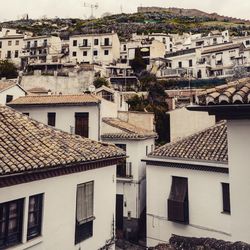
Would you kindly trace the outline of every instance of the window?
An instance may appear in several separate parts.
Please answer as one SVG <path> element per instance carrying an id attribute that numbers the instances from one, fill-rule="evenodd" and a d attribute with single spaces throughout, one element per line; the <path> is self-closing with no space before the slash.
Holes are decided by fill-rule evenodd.
<path id="1" fill-rule="evenodd" d="M 179 69 L 180 68 L 182 68 L 182 62 L 178 62 Z"/>
<path id="2" fill-rule="evenodd" d="M 109 50 L 104 50 L 104 55 L 109 55 Z"/>
<path id="3" fill-rule="evenodd" d="M 12 101 L 13 99 L 13 95 L 6 95 L 6 103 L 8 103 Z"/>
<path id="4" fill-rule="evenodd" d="M 19 54 L 19 52 L 20 51 L 16 50 L 15 51 L 14 57 L 17 58 L 18 58 Z"/>
<path id="5" fill-rule="evenodd" d="M 77 46 L 77 40 L 73 40 L 73 46 Z"/>
<path id="6" fill-rule="evenodd" d="M 27 235 L 27 239 L 29 240 L 39 236 L 41 235 L 42 222 L 42 218 L 43 200 L 43 194 L 39 194 L 39 195 L 30 196 L 29 201 L 28 221 Z"/>
<path id="7" fill-rule="evenodd" d="M 246 43 L 246 45 L 250 45 L 250 40 L 247 40 Z"/>
<path id="8" fill-rule="evenodd" d="M 148 155 L 148 146 L 146 146 L 146 155 Z"/>
<path id="9" fill-rule="evenodd" d="M 127 49 L 127 47 L 125 43 L 123 46 L 123 51 L 126 51 Z"/>
<path id="10" fill-rule="evenodd" d="M 8 41 L 8 46 L 11 46 L 12 45 L 12 41 Z"/>
<path id="11" fill-rule="evenodd" d="M 230 188 L 229 183 L 222 183 L 222 187 L 223 203 L 223 212 L 228 213 L 230 214 L 231 210 L 230 205 Z"/>
<path id="12" fill-rule="evenodd" d="M 48 125 L 53 126 L 55 126 L 56 120 L 56 113 L 52 112 L 50 112 L 47 114 L 48 118 Z"/>
<path id="13" fill-rule="evenodd" d="M 73 57 L 76 57 L 77 56 L 77 52 L 73 51 L 72 54 Z"/>
<path id="14" fill-rule="evenodd" d="M 99 39 L 94 39 L 94 45 L 99 45 Z"/>
<path id="15" fill-rule="evenodd" d="M 0 48 L 2 48 L 2 42 L 0 40 Z"/>
<path id="16" fill-rule="evenodd" d="M 105 38 L 104 40 L 104 44 L 105 46 L 109 46 L 110 44 L 109 38 Z"/>
<path id="17" fill-rule="evenodd" d="M 4 249 L 11 246 L 16 245 L 21 242 L 22 237 L 23 217 L 23 209 L 24 199 L 20 199 L 16 200 L 0 204 L 0 249 Z"/>
<path id="18" fill-rule="evenodd" d="M 88 46 L 88 39 L 83 39 L 83 46 L 86 47 Z"/>
<path id="19" fill-rule="evenodd" d="M 87 54 L 87 51 L 83 51 L 83 56 L 87 56 L 88 52 Z"/>
<path id="20" fill-rule="evenodd" d="M 29 116 L 29 113 L 25 112 L 24 111 L 23 115 Z"/>
<path id="21" fill-rule="evenodd" d="M 19 40 L 16 40 L 15 43 L 16 46 L 20 45 L 19 44 Z"/>
<path id="22" fill-rule="evenodd" d="M 7 51 L 7 58 L 11 58 L 11 51 Z"/>
<path id="23" fill-rule="evenodd" d="M 34 41 L 34 47 L 37 47 L 38 42 L 36 41 Z"/>
<path id="24" fill-rule="evenodd" d="M 166 38 L 164 37 L 163 36 L 162 41 L 165 45 L 166 43 Z"/>
<path id="25" fill-rule="evenodd" d="M 179 177 L 174 177 L 173 175 L 172 180 L 172 184 L 170 194 L 168 200 L 168 220 L 170 221 L 188 224 L 189 222 L 189 217 L 188 196 L 188 180 L 187 178 Z"/>
<path id="26" fill-rule="evenodd" d="M 89 134 L 89 113 L 80 112 L 78 113 L 79 112 L 75 113 L 75 134 L 88 138 Z"/>
<path id="27" fill-rule="evenodd" d="M 192 67 L 193 66 L 193 62 L 191 58 L 189 61 L 189 67 Z"/>
<path id="28" fill-rule="evenodd" d="M 98 56 L 98 51 L 96 50 L 94 50 L 93 53 L 94 56 Z"/>
<path id="29" fill-rule="evenodd" d="M 48 42 L 46 38 L 43 43 L 44 46 L 47 46 Z"/>
<path id="30" fill-rule="evenodd" d="M 94 183 L 93 181 L 77 185 L 76 213 L 76 217 L 75 238 L 75 244 L 76 244 L 82 241 L 91 237 L 92 237 L 93 233 L 93 224 L 94 216 L 93 212 L 94 208 Z"/>

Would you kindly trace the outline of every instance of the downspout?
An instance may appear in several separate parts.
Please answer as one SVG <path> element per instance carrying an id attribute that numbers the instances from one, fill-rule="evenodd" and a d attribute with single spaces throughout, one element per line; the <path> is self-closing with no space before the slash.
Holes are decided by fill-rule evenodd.
<path id="1" fill-rule="evenodd" d="M 101 102 L 99 102 L 98 105 L 98 141 L 102 140 L 101 139 Z"/>

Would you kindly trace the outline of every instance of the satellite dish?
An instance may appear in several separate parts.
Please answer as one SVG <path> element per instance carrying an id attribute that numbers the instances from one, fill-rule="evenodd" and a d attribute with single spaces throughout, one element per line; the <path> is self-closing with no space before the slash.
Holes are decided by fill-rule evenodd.
<path id="1" fill-rule="evenodd" d="M 96 89 L 94 85 L 90 85 L 88 88 L 88 89 L 91 93 L 95 92 Z"/>

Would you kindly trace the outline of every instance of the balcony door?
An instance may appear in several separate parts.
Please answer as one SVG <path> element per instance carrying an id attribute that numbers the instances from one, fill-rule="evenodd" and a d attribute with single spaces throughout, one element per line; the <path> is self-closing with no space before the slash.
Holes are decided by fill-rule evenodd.
<path id="1" fill-rule="evenodd" d="M 85 137 L 89 138 L 89 113 L 75 113 L 75 134 Z"/>

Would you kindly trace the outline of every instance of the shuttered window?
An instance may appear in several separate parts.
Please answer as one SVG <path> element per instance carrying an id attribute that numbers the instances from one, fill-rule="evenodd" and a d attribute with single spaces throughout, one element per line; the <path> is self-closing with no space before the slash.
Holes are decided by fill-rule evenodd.
<path id="1" fill-rule="evenodd" d="M 222 183 L 222 188 L 223 204 L 223 212 L 229 213 L 231 212 L 230 203 L 230 187 L 228 183 Z"/>
<path id="2" fill-rule="evenodd" d="M 41 235 L 42 219 L 43 200 L 43 194 L 40 194 L 32 196 L 29 199 L 29 205 L 28 220 L 28 224 L 27 239 L 30 240 Z"/>
<path id="3" fill-rule="evenodd" d="M 20 199 L 18 200 L 12 201 L 0 204 L 0 249 L 5 249 L 7 248 L 18 244 L 21 243 L 22 234 L 23 220 L 23 207 L 24 199 Z"/>
<path id="4" fill-rule="evenodd" d="M 81 184 L 77 186 L 76 213 L 76 223 L 75 240 L 75 244 L 76 244 L 88 238 L 92 237 L 93 233 L 94 207 L 94 182 L 92 181 L 90 182 Z"/>
<path id="5" fill-rule="evenodd" d="M 178 222 L 188 224 L 189 222 L 189 217 L 188 196 L 188 180 L 187 178 L 179 177 L 172 177 L 172 182 L 170 194 L 168 200 L 168 220 L 175 222 Z"/>

